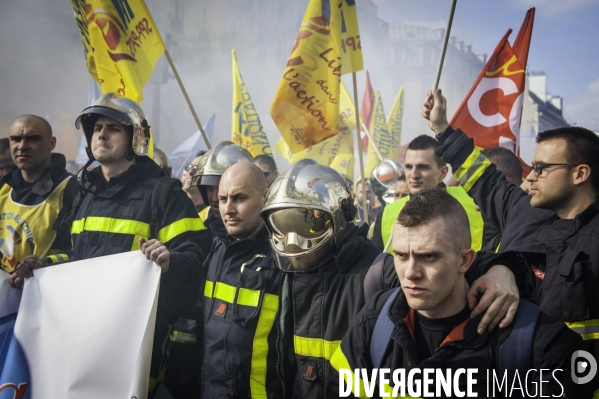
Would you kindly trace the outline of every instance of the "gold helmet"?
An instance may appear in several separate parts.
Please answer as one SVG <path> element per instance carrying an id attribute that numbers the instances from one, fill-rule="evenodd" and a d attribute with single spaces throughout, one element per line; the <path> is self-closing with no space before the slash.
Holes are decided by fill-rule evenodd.
<path id="1" fill-rule="evenodd" d="M 332 253 L 331 249 L 338 234 L 352 224 L 357 211 L 353 203 L 351 188 L 345 179 L 333 169 L 319 164 L 312 160 L 306 159 L 292 165 L 287 172 L 276 179 L 268 191 L 265 206 L 260 213 L 270 234 L 270 243 L 275 255 L 278 267 L 285 271 L 305 271 L 315 269 L 324 258 Z"/>
<path id="2" fill-rule="evenodd" d="M 131 126 L 132 130 L 132 152 L 139 156 L 146 156 L 153 160 L 154 150 L 149 126 L 142 109 L 139 104 L 134 101 L 124 97 L 120 97 L 113 93 L 106 93 L 92 104 L 85 108 L 76 120 L 75 124 L 77 129 L 83 128 L 87 143 L 86 151 L 91 160 L 93 157 L 91 150 L 91 138 L 93 134 L 95 121 L 101 116 L 106 116 L 126 126 Z"/>
<path id="3" fill-rule="evenodd" d="M 238 162 L 249 162 L 254 163 L 254 159 L 250 153 L 240 146 L 228 141 L 223 141 L 211 149 L 206 152 L 199 162 L 196 172 L 192 179 L 192 185 L 198 186 L 200 192 L 205 204 L 209 203 L 206 186 L 218 186 L 222 176 L 228 167 Z"/>
<path id="4" fill-rule="evenodd" d="M 375 166 L 369 179 L 370 184 L 375 195 L 389 204 L 394 201 L 394 186 L 400 176 L 404 174 L 404 169 L 401 164 L 398 163 L 389 159 L 385 159 Z"/>

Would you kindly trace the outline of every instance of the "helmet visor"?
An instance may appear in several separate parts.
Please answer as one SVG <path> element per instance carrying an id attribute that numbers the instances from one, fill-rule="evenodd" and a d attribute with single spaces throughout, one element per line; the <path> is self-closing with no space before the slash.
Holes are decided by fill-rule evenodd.
<path id="1" fill-rule="evenodd" d="M 325 242 L 332 234 L 334 230 L 333 221 L 330 214 L 321 210 L 306 208 L 288 208 L 272 211 L 267 218 L 269 226 L 271 230 L 271 243 L 274 250 L 283 255 L 297 256 L 311 251 L 315 249 Z"/>

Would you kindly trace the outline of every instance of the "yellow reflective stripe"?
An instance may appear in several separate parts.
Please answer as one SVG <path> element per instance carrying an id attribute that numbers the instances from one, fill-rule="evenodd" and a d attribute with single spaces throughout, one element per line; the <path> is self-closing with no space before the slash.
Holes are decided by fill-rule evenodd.
<path id="1" fill-rule="evenodd" d="M 164 243 L 169 241 L 181 234 L 190 231 L 196 231 L 205 230 L 205 226 L 200 218 L 183 218 L 171 224 L 160 229 L 158 233 L 158 240 Z"/>
<path id="2" fill-rule="evenodd" d="M 244 288 L 240 288 L 237 301 L 238 304 L 248 306 L 254 307 L 258 307 L 259 304 L 261 291 L 257 290 L 253 290 Z"/>
<path id="3" fill-rule="evenodd" d="M 216 282 L 215 288 L 214 290 L 213 297 L 224 301 L 230 303 L 234 303 L 236 291 L 236 287 L 231 286 L 220 282 Z"/>
<path id="4" fill-rule="evenodd" d="M 367 398 L 364 387 L 363 381 L 360 379 L 359 393 L 355 391 L 355 385 L 356 377 L 351 366 L 348 361 L 340 346 L 336 350 L 331 357 L 330 362 L 334 369 L 340 374 L 340 370 L 343 369 L 348 370 L 352 377 L 351 386 L 352 392 L 356 397 L 363 398 Z M 347 374 L 343 376 L 347 385 L 350 382 L 347 378 Z"/>
<path id="5" fill-rule="evenodd" d="M 226 284 L 218 281 L 215 286 L 212 281 L 206 281 L 204 292 L 204 296 L 211 298 L 213 297 L 229 303 L 235 303 L 235 296 L 237 292 L 237 287 Z M 237 304 L 252 307 L 258 307 L 260 299 L 261 291 L 244 288 L 240 288 L 238 293 Z"/>
<path id="6" fill-rule="evenodd" d="M 47 257 L 53 264 L 58 263 L 59 263 L 59 260 L 57 256 L 55 255 L 50 255 Z"/>
<path id="7" fill-rule="evenodd" d="M 453 174 L 456 179 L 465 190 L 469 191 L 483 173 L 492 163 L 483 155 L 481 153 L 479 148 L 475 148 L 462 165 Z"/>
<path id="8" fill-rule="evenodd" d="M 209 298 L 212 298 L 212 295 L 214 287 L 214 283 L 211 281 L 206 281 L 206 283 L 204 291 L 204 295 Z"/>
<path id="9" fill-rule="evenodd" d="M 599 319 L 591 319 L 589 320 L 580 321 L 572 322 L 567 322 L 565 323 L 567 327 L 581 335 L 583 340 L 588 340 L 599 339 Z"/>
<path id="10" fill-rule="evenodd" d="M 147 238 L 150 236 L 150 224 L 134 220 L 92 216 L 82 219 L 73 222 L 71 234 L 79 234 L 84 231 L 91 231 L 124 234 L 138 235 Z"/>
<path id="11" fill-rule="evenodd" d="M 340 345 L 341 341 L 327 341 L 322 339 L 301 337 L 299 336 L 294 336 L 294 347 L 296 355 L 308 356 L 322 358 L 329 360 L 336 349 Z"/>
<path id="12" fill-rule="evenodd" d="M 269 347 L 268 343 L 268 339 L 275 321 L 279 304 L 279 300 L 278 296 L 266 293 L 263 300 L 257 324 L 255 336 L 253 342 L 253 347 L 251 363 L 250 380 L 251 395 L 253 399 L 267 399 L 266 388 L 267 360 Z M 241 289 L 240 291 L 240 299 L 241 297 Z"/>
<path id="13" fill-rule="evenodd" d="M 596 390 L 593 395 L 593 399 L 599 399 L 599 390 Z"/>
<path id="14" fill-rule="evenodd" d="M 210 209 L 210 208 L 208 205 L 207 207 L 202 210 L 203 211 L 198 212 L 198 216 L 201 218 L 202 222 L 205 222 L 209 216 L 208 213 Z"/>
<path id="15" fill-rule="evenodd" d="M 170 340 L 173 342 L 186 343 L 184 344 L 192 343 L 196 343 L 197 341 L 196 335 L 194 334 L 187 333 L 178 331 L 173 331 L 172 336 L 171 334 Z"/>
<path id="16" fill-rule="evenodd" d="M 131 251 L 139 250 L 140 249 L 139 242 L 140 238 L 149 238 L 147 237 L 143 237 L 139 235 L 135 235 L 132 242 Z"/>

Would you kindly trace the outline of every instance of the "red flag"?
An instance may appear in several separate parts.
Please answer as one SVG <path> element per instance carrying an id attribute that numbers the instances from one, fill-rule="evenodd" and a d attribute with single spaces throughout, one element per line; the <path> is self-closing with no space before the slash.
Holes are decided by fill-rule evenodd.
<path id="1" fill-rule="evenodd" d="M 527 13 L 513 46 L 508 42 L 508 38 L 513 30 L 509 29 L 496 48 L 466 97 L 454 115 L 450 123 L 452 127 L 462 129 L 468 136 L 473 138 L 476 146 L 483 148 L 502 146 L 510 149 L 519 156 L 519 135 L 525 84 L 525 75 L 527 60 L 533 25 L 535 9 L 531 8 Z"/>
<path id="2" fill-rule="evenodd" d="M 373 109 L 374 111 L 375 94 L 373 89 L 371 83 L 368 72 L 367 73 L 365 91 L 360 111 L 361 116 L 364 124 L 367 128 L 370 133 L 372 132 L 372 128 L 371 124 Z M 364 152 L 367 152 L 368 144 L 368 136 L 364 132 L 363 126 L 361 127 L 362 135 L 362 148 Z"/>

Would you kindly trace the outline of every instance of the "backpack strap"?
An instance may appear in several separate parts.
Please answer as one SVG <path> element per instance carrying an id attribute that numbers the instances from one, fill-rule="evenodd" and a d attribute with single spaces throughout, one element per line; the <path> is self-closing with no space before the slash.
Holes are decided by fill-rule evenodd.
<path id="1" fill-rule="evenodd" d="M 385 288 L 384 283 L 384 265 L 386 260 L 390 255 L 387 253 L 380 253 L 375 259 L 373 263 L 366 274 L 364 279 L 363 286 L 364 291 L 365 301 L 367 301 L 377 292 Z"/>
<path id="2" fill-rule="evenodd" d="M 533 365 L 533 351 L 534 335 L 538 318 L 540 312 L 538 307 L 530 302 L 521 299 L 512 330 L 509 335 L 499 347 L 499 370 L 502 376 L 507 372 L 507 381 L 513 381 L 517 370 L 521 378 Z M 519 391 L 515 389 L 513 398 L 523 397 L 517 395 Z"/>
<path id="3" fill-rule="evenodd" d="M 151 238 L 158 238 L 159 229 L 162 223 L 162 218 L 165 213 L 169 200 L 171 192 L 179 188 L 180 190 L 182 186 L 180 181 L 176 179 L 168 177 L 162 177 L 160 178 L 153 178 L 144 180 L 144 183 L 149 183 L 151 184 L 154 179 L 156 182 L 152 193 L 151 202 L 151 207 L 152 213 L 150 225 L 150 230 Z"/>
<path id="4" fill-rule="evenodd" d="M 397 288 L 395 288 L 383 307 L 376 322 L 371 339 L 370 346 L 370 355 L 373 366 L 376 369 L 380 367 L 394 328 L 395 326 L 388 315 L 389 308 L 396 298 L 401 290 L 401 286 Z"/>

